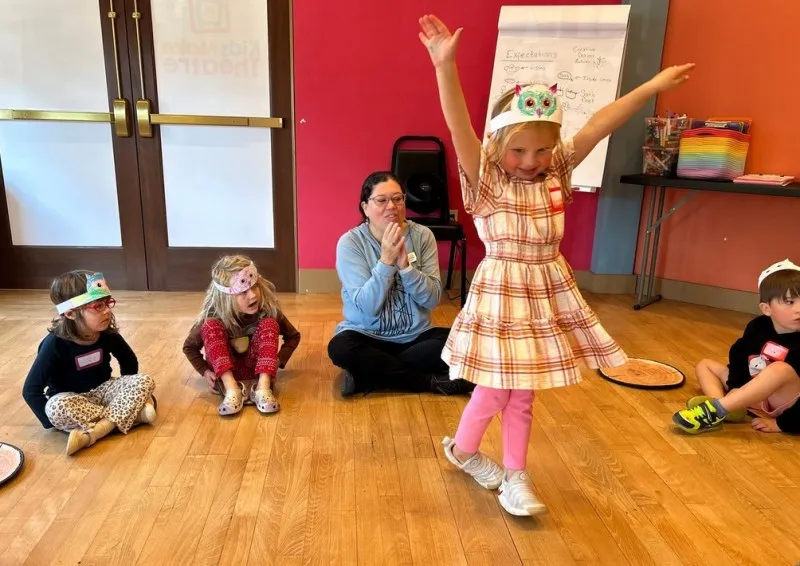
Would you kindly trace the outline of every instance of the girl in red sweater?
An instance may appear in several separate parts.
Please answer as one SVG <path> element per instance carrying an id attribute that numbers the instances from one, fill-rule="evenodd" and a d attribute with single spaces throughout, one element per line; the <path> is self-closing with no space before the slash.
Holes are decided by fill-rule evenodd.
<path id="1" fill-rule="evenodd" d="M 272 383 L 278 368 L 279 325 L 277 319 L 280 311 L 273 285 L 259 274 L 253 262 L 247 257 L 237 255 L 223 257 L 212 267 L 212 281 L 208 288 L 201 312 L 192 331 L 199 327 L 206 359 L 214 378 L 223 385 L 224 397 L 218 408 L 220 416 L 240 413 L 245 402 L 250 401 L 263 413 L 273 413 L 279 410 L 279 404 L 272 391 Z"/>

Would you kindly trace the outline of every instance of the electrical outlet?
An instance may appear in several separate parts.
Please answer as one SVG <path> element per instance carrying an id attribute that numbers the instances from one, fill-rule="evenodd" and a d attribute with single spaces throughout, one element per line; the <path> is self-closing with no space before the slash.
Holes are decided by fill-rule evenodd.
<path id="1" fill-rule="evenodd" d="M 449 214 L 451 221 L 457 222 L 458 220 L 458 210 L 451 210 L 450 209 Z"/>

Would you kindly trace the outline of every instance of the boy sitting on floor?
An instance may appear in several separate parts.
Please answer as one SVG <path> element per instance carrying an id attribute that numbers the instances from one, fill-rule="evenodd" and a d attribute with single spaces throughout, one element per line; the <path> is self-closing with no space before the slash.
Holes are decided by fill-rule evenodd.
<path id="1" fill-rule="evenodd" d="M 760 309 L 763 314 L 748 323 L 742 336 L 730 347 L 728 367 L 716 361 L 705 359 L 698 364 L 696 370 L 699 383 L 704 395 L 690 399 L 687 408 L 674 414 L 673 421 L 679 428 L 693 434 L 721 428 L 722 421 L 737 422 L 745 419 L 747 408 L 767 416 L 752 420 L 752 428 L 762 432 L 800 433 L 800 268 L 787 259 L 765 269 L 759 277 Z"/>

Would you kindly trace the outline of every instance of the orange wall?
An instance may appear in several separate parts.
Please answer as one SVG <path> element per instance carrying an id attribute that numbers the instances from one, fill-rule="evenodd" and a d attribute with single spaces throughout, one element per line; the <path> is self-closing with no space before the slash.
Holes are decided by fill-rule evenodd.
<path id="1" fill-rule="evenodd" d="M 745 173 L 792 174 L 800 179 L 800 73 L 796 69 L 800 68 L 800 42 L 797 37 L 800 8 L 799 0 L 671 0 L 662 63 L 663 67 L 684 62 L 695 62 L 697 66 L 688 83 L 657 98 L 657 109 L 687 114 L 698 119 L 713 116 L 747 116 L 753 119 L 752 136 Z M 791 198 L 700 192 L 663 224 L 657 272 L 658 277 L 746 291 L 755 291 L 757 278 L 763 268 L 778 260 L 788 257 L 800 264 L 800 198 Z M 675 190 L 667 194 L 665 211 L 681 199 L 685 191 Z M 642 217 L 644 222 L 648 203 L 645 198 Z"/>

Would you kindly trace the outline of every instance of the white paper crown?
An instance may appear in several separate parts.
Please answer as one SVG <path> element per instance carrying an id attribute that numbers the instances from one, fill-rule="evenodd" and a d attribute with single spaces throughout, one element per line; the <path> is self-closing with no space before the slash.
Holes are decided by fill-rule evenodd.
<path id="1" fill-rule="evenodd" d="M 517 85 L 509 110 L 498 115 L 490 120 L 490 132 L 493 133 L 503 127 L 524 122 L 543 121 L 562 124 L 563 112 L 560 102 L 556 94 L 558 89 L 556 83 L 549 87 L 541 84 L 524 86 Z"/>
<path id="2" fill-rule="evenodd" d="M 800 271 L 800 266 L 796 265 L 787 258 L 772 265 L 765 269 L 760 275 L 758 281 L 759 289 L 764 279 L 770 275 L 776 272 L 786 270 L 793 270 Z"/>

